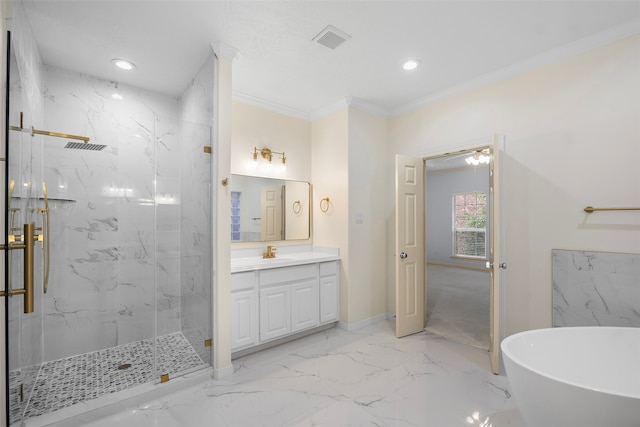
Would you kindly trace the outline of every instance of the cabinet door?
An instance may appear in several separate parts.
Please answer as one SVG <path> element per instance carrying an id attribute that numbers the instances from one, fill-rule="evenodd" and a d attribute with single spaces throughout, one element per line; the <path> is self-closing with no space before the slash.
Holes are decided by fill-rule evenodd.
<path id="1" fill-rule="evenodd" d="M 258 293 L 256 289 L 247 291 L 233 292 L 231 296 L 232 326 L 232 341 L 231 345 L 232 351 L 245 347 L 258 344 Z"/>
<path id="2" fill-rule="evenodd" d="M 320 277 L 320 288 L 319 292 L 320 296 L 320 323 L 324 323 L 338 320 L 338 312 L 339 308 L 338 299 L 338 279 L 336 275 L 332 276 Z"/>
<path id="3" fill-rule="evenodd" d="M 295 332 L 313 327 L 319 325 L 319 314 L 318 283 L 316 279 L 292 284 L 292 300 L 291 304 L 292 316 L 292 332 Z"/>
<path id="4" fill-rule="evenodd" d="M 280 337 L 291 332 L 291 288 L 288 284 L 287 286 L 278 286 L 260 290 L 260 341 L 265 341 Z"/>

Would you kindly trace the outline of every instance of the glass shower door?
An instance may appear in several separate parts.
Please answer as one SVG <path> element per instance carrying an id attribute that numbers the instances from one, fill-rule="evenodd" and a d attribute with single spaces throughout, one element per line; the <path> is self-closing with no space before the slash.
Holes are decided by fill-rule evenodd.
<path id="1" fill-rule="evenodd" d="M 39 119 L 41 110 L 34 108 L 24 90 L 9 34 L 8 41 L 10 56 L 7 66 L 9 106 L 5 148 L 6 158 L 5 241 L 5 293 L 7 297 L 7 342 L 10 422 L 15 423 L 21 420 L 43 359 L 42 332 L 42 302 L 44 274 L 44 253 L 40 248 L 45 244 L 44 203 L 42 180 L 42 155 L 40 138 L 32 133 L 31 128 Z M 25 105 L 31 113 L 25 114 Z"/>
<path id="2" fill-rule="evenodd" d="M 158 373 L 162 382 L 180 375 L 209 366 L 211 359 L 211 237 L 211 198 L 210 194 L 211 156 L 203 151 L 203 146 L 210 145 L 210 126 L 157 115 L 155 123 L 156 145 L 156 249 L 156 353 Z"/>

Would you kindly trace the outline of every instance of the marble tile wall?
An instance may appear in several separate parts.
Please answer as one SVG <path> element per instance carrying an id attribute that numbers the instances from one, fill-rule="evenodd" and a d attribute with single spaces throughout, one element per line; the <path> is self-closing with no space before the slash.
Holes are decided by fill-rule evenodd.
<path id="1" fill-rule="evenodd" d="M 179 169 L 173 160 L 178 154 L 178 99 L 60 69 L 45 66 L 45 126 L 47 130 L 88 136 L 92 143 L 108 145 L 103 151 L 74 150 L 64 149 L 65 140 L 50 138 L 44 141 L 44 177 L 51 198 L 71 200 L 66 224 L 58 224 L 62 218 L 52 218 L 52 224 L 65 230 L 64 237 L 53 243 L 50 291 L 44 301 L 44 337 L 45 361 L 53 360 L 153 337 L 156 305 L 157 309 L 158 334 L 180 331 L 179 242 L 175 237 L 179 229 L 180 212 L 177 208 Z M 155 209 L 155 202 L 162 194 L 166 200 Z M 117 92 L 124 98 L 118 101 L 110 96 Z"/>
<path id="2" fill-rule="evenodd" d="M 553 326 L 613 326 L 640 327 L 640 254 L 632 254 L 563 250 L 553 250 Z"/>

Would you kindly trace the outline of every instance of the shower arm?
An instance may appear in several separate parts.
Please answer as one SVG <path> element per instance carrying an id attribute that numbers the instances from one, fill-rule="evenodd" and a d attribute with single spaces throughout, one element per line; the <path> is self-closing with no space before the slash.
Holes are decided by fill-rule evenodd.
<path id="1" fill-rule="evenodd" d="M 71 139 L 83 141 L 86 143 L 90 141 L 89 137 L 75 135 L 56 132 L 41 130 L 37 129 L 33 126 L 29 129 L 17 126 L 9 126 L 9 129 L 13 131 L 24 132 L 29 133 L 33 136 L 37 134 L 42 135 L 55 137 L 67 139 Z"/>

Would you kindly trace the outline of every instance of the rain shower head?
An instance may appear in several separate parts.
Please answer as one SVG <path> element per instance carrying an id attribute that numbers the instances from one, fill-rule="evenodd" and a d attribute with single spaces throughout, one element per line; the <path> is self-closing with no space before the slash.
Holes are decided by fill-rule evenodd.
<path id="1" fill-rule="evenodd" d="M 68 141 L 64 148 L 71 149 L 76 149 L 96 151 L 100 151 L 104 149 L 107 145 L 89 143 L 87 142 L 76 142 Z"/>

